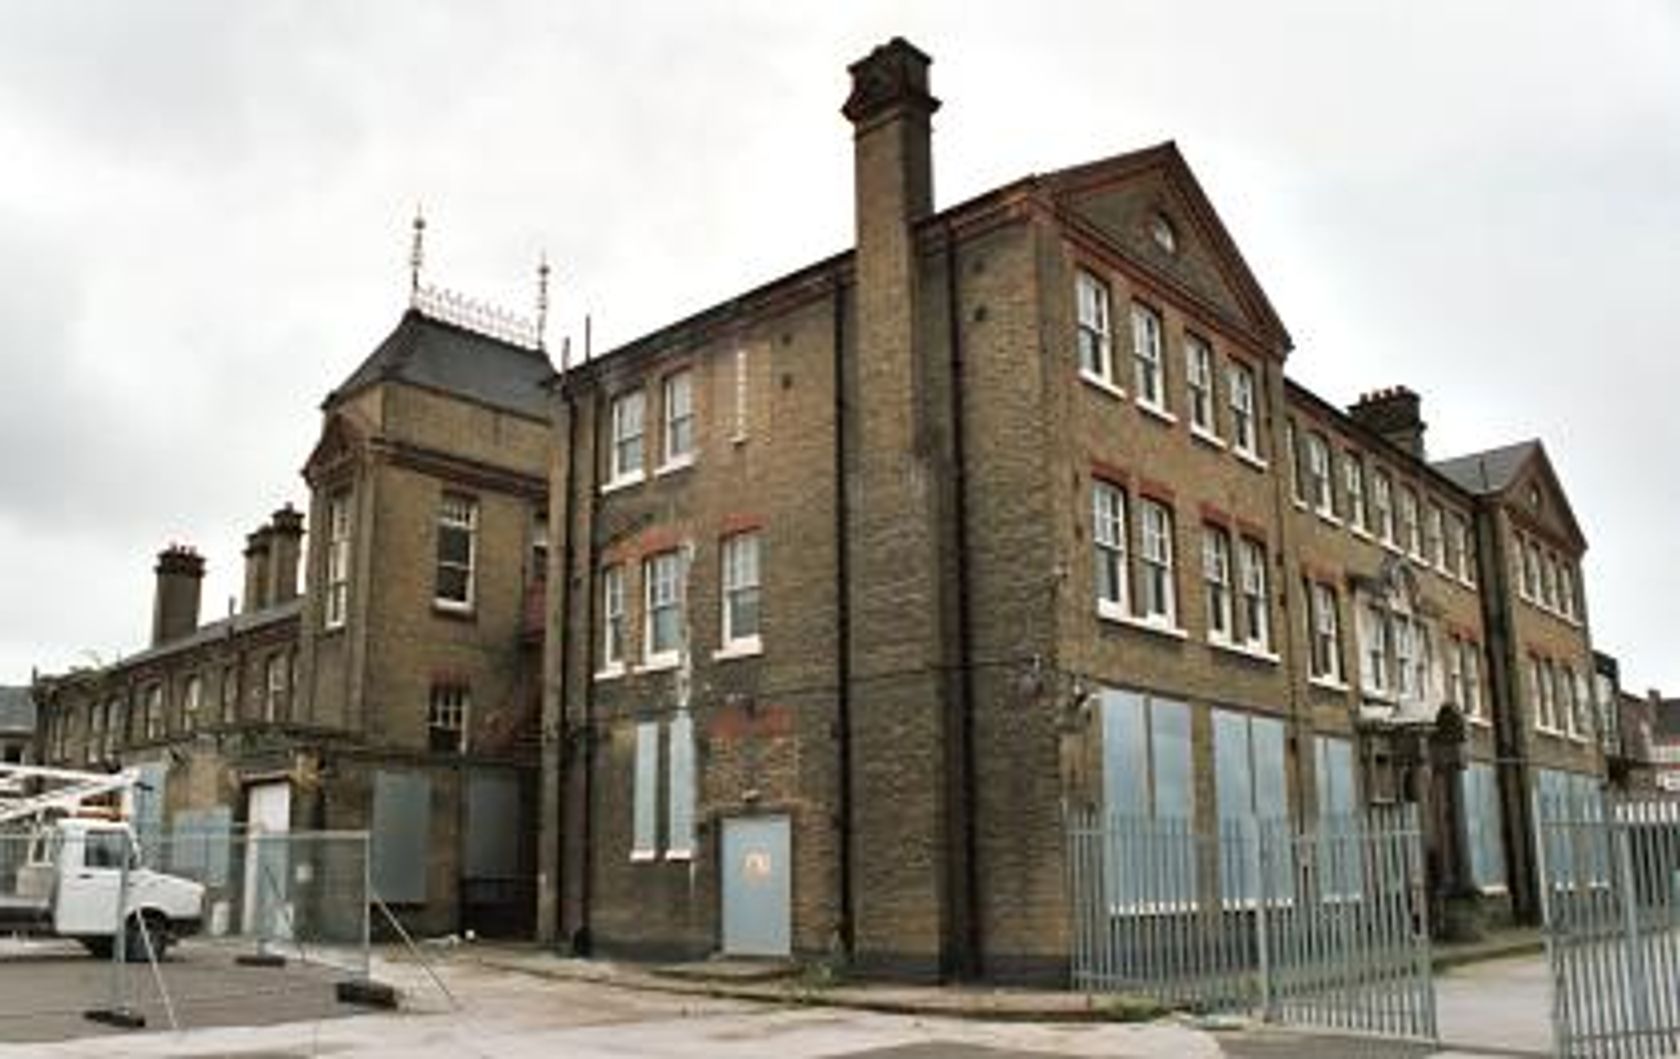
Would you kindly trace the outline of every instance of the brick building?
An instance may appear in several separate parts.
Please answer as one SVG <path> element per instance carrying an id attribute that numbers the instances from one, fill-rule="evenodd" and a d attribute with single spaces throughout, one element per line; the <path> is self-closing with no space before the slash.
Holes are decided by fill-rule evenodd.
<path id="1" fill-rule="evenodd" d="M 839 955 L 867 973 L 1053 980 L 1065 974 L 1070 942 L 1062 813 L 1070 805 L 1098 805 L 1198 822 L 1286 812 L 1303 824 L 1368 803 L 1416 801 L 1426 822 L 1431 886 L 1442 906 L 1533 914 L 1528 790 L 1593 786 L 1603 774 L 1579 559 L 1587 544 L 1538 442 L 1431 463 L 1416 394 L 1379 390 L 1343 411 L 1283 374 L 1292 340 L 1177 148 L 1170 143 L 1018 181 L 940 211 L 933 206 L 928 58 L 897 39 L 852 66 L 856 245 L 565 372 L 553 382 L 552 558 L 545 656 L 544 836 L 539 845 L 539 932 L 574 948 L 660 958 L 713 953 Z"/>
<path id="2" fill-rule="evenodd" d="M 324 403 L 320 438 L 302 470 L 309 489 L 308 520 L 288 504 L 247 538 L 243 601 L 239 612 L 201 625 L 199 609 L 204 559 L 192 550 L 173 546 L 158 555 L 152 640 L 145 649 L 109 665 L 38 680 L 44 759 L 77 766 L 138 766 L 152 793 L 139 796 L 135 813 L 142 832 L 370 829 L 375 888 L 417 930 L 528 934 L 531 929 L 541 605 L 546 558 L 547 406 L 541 383 L 553 370 L 541 349 L 457 323 L 439 302 L 410 309 L 387 338 Z"/>

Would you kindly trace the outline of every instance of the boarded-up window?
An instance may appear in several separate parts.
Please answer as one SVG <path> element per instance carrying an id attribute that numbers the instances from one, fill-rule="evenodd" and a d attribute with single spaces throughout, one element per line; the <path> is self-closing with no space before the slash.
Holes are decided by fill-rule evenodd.
<path id="1" fill-rule="evenodd" d="M 637 724 L 634 779 L 631 858 L 641 860 L 651 859 L 657 855 L 657 797 L 659 726 L 656 721 Z"/>
<path id="2" fill-rule="evenodd" d="M 693 857 L 695 843 L 695 798 L 693 718 L 685 711 L 679 711 L 669 724 L 669 833 L 666 857 L 677 859 Z"/>
<path id="3" fill-rule="evenodd" d="M 510 879 L 519 874 L 518 840 L 523 833 L 518 778 L 514 772 L 506 770 L 479 770 L 471 773 L 468 779 L 464 875 L 470 879 Z"/>
<path id="4" fill-rule="evenodd" d="M 427 897 L 427 876 L 430 829 L 430 779 L 414 772 L 381 771 L 376 775 L 373 806 L 371 843 L 372 875 L 375 894 L 386 903 L 423 903 Z"/>

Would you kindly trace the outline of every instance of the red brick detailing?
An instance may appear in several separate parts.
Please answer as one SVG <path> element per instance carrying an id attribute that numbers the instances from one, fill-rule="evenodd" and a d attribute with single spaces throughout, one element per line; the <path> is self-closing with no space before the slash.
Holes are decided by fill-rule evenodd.
<path id="1" fill-rule="evenodd" d="M 1231 515 L 1216 505 L 1204 501 L 1199 506 L 1199 512 L 1203 521 L 1221 526 L 1228 529 L 1233 521 Z"/>
<path id="2" fill-rule="evenodd" d="M 749 738 L 778 738 L 792 736 L 794 728 L 794 712 L 787 706 L 763 705 L 749 711 L 746 707 L 735 706 L 722 708 L 714 715 L 707 729 L 709 739 L 720 744 L 736 743 Z"/>
<path id="3" fill-rule="evenodd" d="M 735 534 L 762 529 L 767 523 L 763 515 L 743 513 L 731 513 L 725 515 L 722 520 L 719 536 L 726 537 Z"/>
<path id="4" fill-rule="evenodd" d="M 636 549 L 641 555 L 648 555 L 673 549 L 682 544 L 682 534 L 674 528 L 662 527 L 645 530 L 635 539 Z"/>
<path id="5" fill-rule="evenodd" d="M 1140 478 L 1137 488 L 1139 495 L 1152 499 L 1170 506 L 1175 504 L 1176 495 L 1173 489 L 1165 483 L 1151 478 Z"/>
<path id="6" fill-rule="evenodd" d="M 1123 468 L 1098 459 L 1093 458 L 1091 464 L 1091 474 L 1093 478 L 1099 479 L 1114 485 L 1124 487 L 1128 486 L 1130 481 L 1130 473 Z"/>

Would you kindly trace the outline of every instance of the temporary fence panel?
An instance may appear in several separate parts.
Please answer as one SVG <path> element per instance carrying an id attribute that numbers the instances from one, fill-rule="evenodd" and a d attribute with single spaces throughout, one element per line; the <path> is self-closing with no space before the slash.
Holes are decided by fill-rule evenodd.
<path id="1" fill-rule="evenodd" d="M 1204 1011 L 1256 1012 L 1273 1021 L 1388 1037 L 1433 1040 L 1437 1036 L 1416 813 L 1410 807 L 1357 816 L 1320 818 L 1319 830 L 1301 833 L 1288 820 L 1226 819 L 1210 832 L 1185 819 L 1075 811 L 1068 821 L 1068 866 L 1073 914 L 1071 977 L 1077 989 L 1145 994 L 1175 1006 Z"/>
<path id="2" fill-rule="evenodd" d="M 1544 930 L 1553 987 L 1553 1023 L 1558 1055 L 1573 1057 L 1650 1057 L 1680 1054 L 1680 804 L 1670 799 L 1616 795 L 1554 784 L 1535 793 Z"/>
<path id="3" fill-rule="evenodd" d="M 1438 1034 L 1427 925 L 1420 835 L 1414 806 L 1374 810 L 1367 816 L 1321 818 L 1318 831 L 1308 834 L 1292 833 L 1285 822 L 1267 822 L 1255 826 L 1256 854 L 1265 893 L 1254 914 L 1267 959 L 1261 1007 L 1269 1020 L 1392 1038 L 1435 1040 Z"/>

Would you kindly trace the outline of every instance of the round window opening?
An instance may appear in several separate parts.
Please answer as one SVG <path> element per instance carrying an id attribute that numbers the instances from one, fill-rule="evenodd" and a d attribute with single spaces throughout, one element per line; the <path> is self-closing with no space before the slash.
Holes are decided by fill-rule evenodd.
<path id="1" fill-rule="evenodd" d="M 1175 253 L 1177 249 L 1176 233 L 1171 222 L 1164 214 L 1156 213 L 1151 216 L 1149 227 L 1151 237 L 1159 247 L 1169 253 Z"/>

